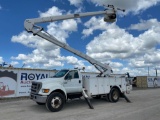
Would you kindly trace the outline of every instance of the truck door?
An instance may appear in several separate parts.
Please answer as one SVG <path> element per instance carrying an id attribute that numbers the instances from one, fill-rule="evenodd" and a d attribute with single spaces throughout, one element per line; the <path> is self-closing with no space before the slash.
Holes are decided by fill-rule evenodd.
<path id="1" fill-rule="evenodd" d="M 67 93 L 71 93 L 80 92 L 82 91 L 82 81 L 80 76 L 79 75 L 77 70 L 73 70 L 69 71 L 69 72 L 65 77 L 64 82 L 64 86 L 66 90 Z"/>

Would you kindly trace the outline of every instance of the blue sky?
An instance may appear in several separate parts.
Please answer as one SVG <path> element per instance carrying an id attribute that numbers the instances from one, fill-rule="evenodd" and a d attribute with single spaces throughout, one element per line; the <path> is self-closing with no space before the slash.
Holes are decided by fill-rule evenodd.
<path id="1" fill-rule="evenodd" d="M 132 76 L 141 75 L 147 75 L 149 66 L 149 75 L 155 75 L 155 68 L 158 68 L 158 74 L 160 74 L 160 29 L 160 18 L 159 14 L 160 8 L 160 0 L 136 0 L 132 1 L 124 0 L 118 1 L 120 0 L 37 0 L 0 0 L 0 49 L 0 63 L 5 62 L 14 66 L 15 67 L 21 67 L 24 63 L 26 68 L 58 69 L 79 67 L 80 68 L 85 66 L 86 71 L 95 71 L 94 67 L 86 61 L 38 37 L 26 32 L 24 28 L 24 19 L 44 17 L 54 15 L 61 15 L 87 12 L 102 11 L 106 8 L 102 5 L 112 4 L 116 7 L 126 9 L 126 13 L 118 12 L 117 21 L 114 23 L 107 23 L 103 21 L 103 15 L 89 17 L 78 19 L 73 19 L 45 24 L 42 24 L 45 30 L 63 42 L 103 63 L 109 63 L 115 73 L 124 73 L 129 72 Z"/>

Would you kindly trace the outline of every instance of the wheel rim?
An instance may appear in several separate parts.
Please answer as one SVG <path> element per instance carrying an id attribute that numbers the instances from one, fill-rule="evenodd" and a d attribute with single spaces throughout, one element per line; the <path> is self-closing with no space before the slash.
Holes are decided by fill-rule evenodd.
<path id="1" fill-rule="evenodd" d="M 62 102 L 61 98 L 59 97 L 54 97 L 51 102 L 51 106 L 54 108 L 59 108 L 61 106 Z"/>
<path id="2" fill-rule="evenodd" d="M 113 99 L 116 100 L 118 99 L 118 93 L 119 92 L 115 91 L 113 93 Z"/>

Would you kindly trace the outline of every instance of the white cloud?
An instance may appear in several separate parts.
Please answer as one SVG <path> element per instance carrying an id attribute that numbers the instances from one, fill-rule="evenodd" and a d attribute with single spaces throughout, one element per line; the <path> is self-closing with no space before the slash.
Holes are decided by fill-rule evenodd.
<path id="1" fill-rule="evenodd" d="M 55 59 L 58 61 L 65 61 L 68 63 L 66 64 L 74 65 L 72 66 L 80 68 L 85 67 L 84 62 L 85 61 L 79 60 L 75 57 L 73 56 L 66 56 L 68 57 L 62 56 L 60 56 Z"/>
<path id="2" fill-rule="evenodd" d="M 0 56 L 0 63 L 1 65 L 3 61 L 4 63 L 3 57 Z"/>
<path id="3" fill-rule="evenodd" d="M 68 56 L 66 57 L 67 63 L 68 63 L 75 66 L 76 67 L 84 67 L 85 66 L 83 62 L 84 61 L 79 60 L 76 58 L 72 56 Z"/>
<path id="4" fill-rule="evenodd" d="M 144 75 L 148 75 L 148 74 L 153 76 L 154 74 L 155 76 L 155 68 L 160 69 L 160 64 L 159 66 L 160 62 L 159 63 L 160 56 L 160 52 L 159 52 L 160 50 L 155 50 L 157 51 L 153 51 L 153 53 L 151 52 L 152 53 L 147 53 L 143 56 L 136 58 L 131 59 L 129 60 L 129 64 L 128 69 L 129 67 L 130 71 L 131 74 L 136 76 L 141 75 L 141 76 Z M 159 73 L 159 70 L 158 71 Z"/>
<path id="5" fill-rule="evenodd" d="M 151 29 L 153 27 L 160 26 L 160 22 L 157 21 L 157 19 L 151 19 L 149 20 L 140 20 L 140 23 L 136 24 L 131 24 L 131 27 L 130 25 L 129 29 L 134 30 L 138 30 L 138 31 Z"/>
<path id="6" fill-rule="evenodd" d="M 53 7 L 48 9 L 48 11 L 44 12 L 39 11 L 40 17 L 46 17 L 54 15 L 54 16 L 61 15 L 62 15 L 63 11 L 64 10 L 61 10 L 55 6 L 53 6 Z"/>
<path id="7" fill-rule="evenodd" d="M 37 44 L 42 42 L 40 41 L 44 42 L 39 38 L 40 37 L 34 36 L 33 35 L 28 33 L 25 31 L 22 32 L 18 35 L 13 36 L 11 39 L 12 42 L 18 42 L 28 47 L 35 48 L 39 45 Z"/>
<path id="8" fill-rule="evenodd" d="M 158 60 L 160 59 L 160 50 L 156 48 L 160 43 L 159 35 L 160 31 L 160 24 L 152 25 L 152 26 L 148 24 L 148 22 L 155 23 L 159 23 L 157 19 L 154 19 L 146 20 L 141 27 L 138 28 L 143 28 L 143 26 L 147 26 L 147 30 L 142 33 L 139 36 L 135 37 L 127 32 L 125 29 L 120 28 L 115 24 L 111 24 L 103 23 L 102 19 L 103 18 L 97 18 L 93 17 L 88 21 L 84 25 L 88 28 L 83 30 L 84 31 L 92 31 L 87 33 L 83 31 L 84 35 L 84 36 L 88 36 L 96 30 L 102 30 L 102 33 L 95 37 L 94 38 L 86 47 L 87 51 L 87 54 L 96 59 L 97 59 L 102 62 L 105 62 L 109 60 L 118 59 L 123 59 L 127 61 L 125 62 L 129 62 L 130 67 L 137 67 L 139 68 L 147 66 L 153 66 L 154 63 L 160 63 Z M 112 65 L 110 64 L 114 70 L 115 71 L 121 71 L 121 69 L 117 67 L 114 67 L 117 65 Z M 138 59 L 143 60 L 143 62 L 137 62 Z M 120 63 L 120 67 L 124 67 L 126 66 L 122 66 Z M 97 22 L 101 20 L 102 23 Z M 137 23 L 140 24 L 142 23 Z"/>
<path id="9" fill-rule="evenodd" d="M 83 71 L 92 72 L 99 72 L 93 65 L 91 66 L 85 66 L 85 70 Z"/>
<path id="10" fill-rule="evenodd" d="M 110 62 L 109 66 L 111 66 L 113 68 L 118 68 L 123 67 L 123 64 L 119 62 Z"/>
<path id="11" fill-rule="evenodd" d="M 71 31 L 77 31 L 77 22 L 75 20 L 71 19 L 69 20 L 67 20 L 63 21 L 61 25 L 60 26 L 61 29 Z"/>
<path id="12" fill-rule="evenodd" d="M 160 0 L 87 0 L 90 1 L 98 5 L 109 5 L 107 4 L 114 5 L 116 7 L 126 9 L 126 12 L 133 12 L 135 14 L 140 13 L 138 12 L 143 11 L 150 7 L 154 6 L 155 5 L 159 2 L 160 2 Z"/>
<path id="13" fill-rule="evenodd" d="M 74 9 L 74 13 L 82 13 L 84 9 L 83 6 L 78 6 L 78 7 L 75 11 Z"/>
<path id="14" fill-rule="evenodd" d="M 14 68 L 14 66 L 19 64 L 19 62 L 15 61 L 11 61 L 10 65 L 11 64 Z"/>
<path id="15" fill-rule="evenodd" d="M 160 1 L 160 0 L 133 0 L 135 1 L 131 0 L 120 0 L 122 1 L 116 0 L 88 0 L 86 1 L 94 3 L 97 6 L 102 6 L 107 5 L 105 6 L 112 5 L 113 5 L 118 8 L 124 9 L 126 10 L 125 14 L 129 13 L 130 12 L 134 13 L 135 14 L 141 13 L 140 12 L 145 10 L 153 6 L 157 5 Z M 82 5 L 83 7 L 83 0 L 67 0 L 71 3 L 70 4 L 81 8 Z"/>
<path id="16" fill-rule="evenodd" d="M 11 59 L 22 60 L 26 60 L 27 58 L 28 57 L 24 54 L 20 54 L 16 57 L 11 57 Z"/>
<path id="17" fill-rule="evenodd" d="M 142 59 L 138 58 L 136 59 L 135 57 L 133 60 L 132 58 L 129 62 L 129 66 L 132 67 L 139 68 L 143 68 L 147 66 L 151 66 L 151 64 L 146 64 L 144 58 L 140 58 Z"/>
<path id="18" fill-rule="evenodd" d="M 139 34 L 139 39 L 141 39 L 142 43 L 142 48 L 139 49 L 142 51 L 151 50 L 155 48 L 156 46 L 156 45 L 160 44 L 159 34 L 160 32 L 160 24 L 156 26 L 154 26 L 150 29 L 146 31 L 140 35 Z"/>
<path id="19" fill-rule="evenodd" d="M 160 64 L 160 49 L 157 50 L 150 53 L 145 54 L 144 57 L 146 63 L 151 63 Z"/>
<path id="20" fill-rule="evenodd" d="M 44 63 L 44 67 L 51 68 L 58 66 L 59 67 L 65 65 L 59 61 L 51 60 L 49 60 L 49 62 L 45 64 Z"/>
<path id="21" fill-rule="evenodd" d="M 21 60 L 25 63 L 27 67 L 37 67 L 44 68 L 42 67 L 48 68 L 57 67 L 57 66 L 61 67 L 64 65 L 63 62 L 64 61 L 65 61 L 69 64 L 76 66 L 76 64 L 79 65 L 83 65 L 82 61 L 79 61 L 77 58 L 73 57 L 72 58 L 68 57 L 61 56 L 60 52 L 60 48 L 53 44 L 37 36 L 33 36 L 33 35 L 24 31 L 17 35 L 13 36 L 11 40 L 13 42 L 17 42 L 22 44 L 33 49 L 33 50 L 31 53 L 27 54 L 20 54 L 16 57 L 13 57 L 12 55 L 11 59 L 16 60 Z M 66 43 L 66 40 L 71 32 L 77 31 L 77 23 L 80 21 L 78 20 L 65 20 L 65 21 L 50 23 L 47 27 L 47 32 L 54 36 L 54 37 L 58 38 L 58 40 L 64 43 Z M 56 7 L 53 7 L 49 9 L 45 12 L 44 13 L 40 12 L 40 17 L 45 17 L 51 15 L 61 15 L 62 13 L 63 12 Z M 75 59 L 76 63 L 73 63 Z"/>
<path id="22" fill-rule="evenodd" d="M 73 5 L 78 6 L 82 4 L 83 2 L 83 0 L 68 0 L 72 6 Z"/>
<path id="23" fill-rule="evenodd" d="M 138 45 L 132 43 L 136 43 L 137 41 L 138 40 L 134 40 L 133 36 L 127 33 L 124 29 L 120 29 L 119 27 L 114 24 L 102 24 L 104 29 L 105 29 L 100 35 L 96 37 L 88 44 L 86 50 L 87 48 L 87 54 L 88 54 L 95 58 L 103 59 L 108 60 L 106 59 L 120 58 L 118 57 L 125 58 L 132 56 L 132 53 L 133 47 L 138 47 Z M 95 25 L 93 21 L 92 23 L 94 24 L 88 29 L 96 30 L 100 28 L 101 25 L 99 25 L 99 27 L 93 27 L 98 25 L 96 21 L 95 20 Z"/>
<path id="24" fill-rule="evenodd" d="M 93 31 L 98 29 L 101 30 L 105 30 L 106 28 L 106 24 L 103 19 L 99 17 L 100 18 L 92 17 L 91 19 L 84 24 L 84 26 L 85 26 L 89 29 L 84 29 L 82 32 L 82 34 L 84 34 L 83 38 L 84 37 L 94 34 L 93 33 Z"/>

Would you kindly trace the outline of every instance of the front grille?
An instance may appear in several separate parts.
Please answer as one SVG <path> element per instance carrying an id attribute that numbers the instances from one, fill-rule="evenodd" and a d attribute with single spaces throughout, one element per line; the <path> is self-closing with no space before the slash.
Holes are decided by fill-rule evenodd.
<path id="1" fill-rule="evenodd" d="M 34 82 L 33 80 L 31 87 L 31 94 L 38 94 L 38 93 L 42 86 L 42 83 L 40 82 Z"/>

